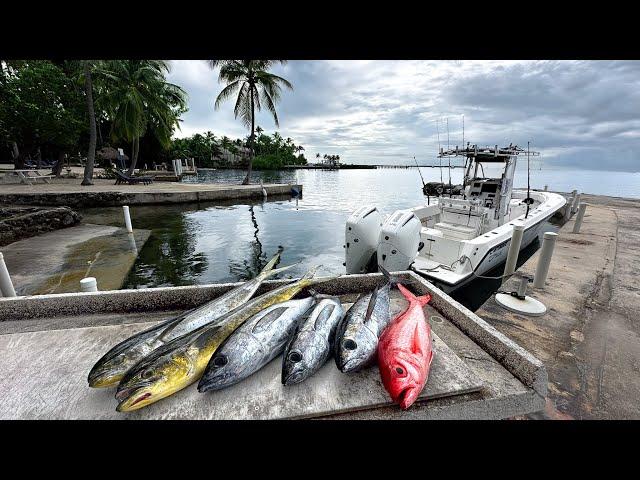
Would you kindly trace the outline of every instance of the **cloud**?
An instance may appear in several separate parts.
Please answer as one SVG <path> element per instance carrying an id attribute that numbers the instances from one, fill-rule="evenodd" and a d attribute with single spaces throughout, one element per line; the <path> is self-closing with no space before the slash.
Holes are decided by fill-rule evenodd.
<path id="1" fill-rule="evenodd" d="M 637 154 L 640 143 L 640 61 L 290 61 L 286 65 L 274 67 L 274 72 L 287 78 L 294 86 L 294 92 L 284 91 L 278 107 L 281 134 L 305 146 L 308 158 L 320 153 L 338 153 L 346 163 L 410 163 L 414 155 L 422 162 L 433 162 L 439 145 L 462 145 L 462 114 L 465 140 L 485 145 L 516 143 L 524 146 L 530 139 L 534 148 L 541 151 L 546 165 L 630 171 L 640 171 Z M 217 71 L 210 70 L 204 61 L 173 61 L 170 80 L 182 86 L 189 94 L 189 112 L 184 115 L 180 137 L 210 130 L 219 135 L 237 137 L 247 135 L 246 129 L 234 118 L 232 101 L 215 112 L 212 103 L 222 87 L 217 81 Z M 265 111 L 257 115 L 258 124 L 269 133 L 275 130 L 274 122 Z"/>

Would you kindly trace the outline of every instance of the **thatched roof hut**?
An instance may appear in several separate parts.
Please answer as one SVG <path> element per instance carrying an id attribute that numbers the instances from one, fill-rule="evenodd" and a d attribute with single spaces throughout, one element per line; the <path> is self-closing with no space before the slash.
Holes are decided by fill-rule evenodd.
<path id="1" fill-rule="evenodd" d="M 108 146 L 106 146 L 97 151 L 96 154 L 97 158 L 101 160 L 115 161 L 118 157 L 118 149 Z M 130 158 L 124 153 L 123 157 L 127 162 Z"/>

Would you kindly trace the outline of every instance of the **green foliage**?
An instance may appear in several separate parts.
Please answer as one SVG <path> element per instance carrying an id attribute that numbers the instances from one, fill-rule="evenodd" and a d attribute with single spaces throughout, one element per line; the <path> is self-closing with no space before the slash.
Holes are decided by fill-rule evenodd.
<path id="1" fill-rule="evenodd" d="M 87 128 L 87 123 L 83 93 L 75 84 L 73 78 L 67 75 L 62 68 L 48 61 L 29 61 L 13 62 L 12 66 L 3 66 L 3 73 L 0 77 L 0 135 L 5 142 L 14 142 L 29 150 L 40 145 L 48 144 L 63 150 L 73 147 L 78 143 L 80 136 Z"/>
<path id="2" fill-rule="evenodd" d="M 282 157 L 275 154 L 267 154 L 265 155 L 259 155 L 254 158 L 253 164 L 253 168 L 259 170 L 276 170 L 281 169 L 284 165 Z"/>

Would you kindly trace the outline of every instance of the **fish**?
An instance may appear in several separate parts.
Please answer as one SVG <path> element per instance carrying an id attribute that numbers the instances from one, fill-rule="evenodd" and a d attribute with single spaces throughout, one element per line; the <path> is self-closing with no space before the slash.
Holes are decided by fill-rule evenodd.
<path id="1" fill-rule="evenodd" d="M 375 363 L 379 337 L 390 322 L 390 311 L 389 296 L 391 287 L 396 283 L 389 273 L 382 268 L 383 273 L 388 280 L 386 284 L 370 293 L 361 295 L 349 309 L 337 330 L 335 344 L 335 361 L 339 370 L 343 372 L 354 372 Z"/>
<path id="2" fill-rule="evenodd" d="M 122 412 L 137 410 L 167 397 L 199 380 L 203 374 L 211 358 L 222 343 L 243 323 L 258 313 L 274 304 L 290 300 L 304 288 L 311 285 L 329 280 L 329 278 L 312 278 L 319 266 L 310 269 L 302 278 L 291 284 L 283 285 L 253 299 L 233 310 L 213 325 L 205 325 L 194 331 L 172 340 L 145 357 L 130 369 L 121 380 L 115 396 L 118 401 L 117 411 Z"/>
<path id="3" fill-rule="evenodd" d="M 301 322 L 299 327 L 286 348 L 283 357 L 281 380 L 284 385 L 291 385 L 299 383 L 307 379 L 320 369 L 327 362 L 333 351 L 333 345 L 338 325 L 345 315 L 345 310 L 338 298 L 334 297 L 321 299 L 308 317 Z"/>
<path id="4" fill-rule="evenodd" d="M 256 277 L 212 300 L 196 308 L 175 317 L 171 318 L 132 336 L 113 347 L 98 360 L 89 372 L 88 379 L 89 386 L 95 388 L 111 387 L 117 385 L 129 369 L 147 355 L 174 339 L 208 324 L 214 323 L 235 308 L 245 303 L 253 296 L 264 280 L 289 269 L 295 265 L 278 268 L 274 268 L 279 262 L 283 248 L 280 248 L 277 254 L 270 260 Z"/>
<path id="5" fill-rule="evenodd" d="M 398 284 L 398 288 L 402 294 L 409 302 L 408 308 L 397 316 L 383 333 L 380 339 L 378 350 L 378 363 L 383 385 L 395 403 L 405 410 L 413 404 L 423 389 L 428 379 L 430 368 L 434 355 L 431 328 L 425 317 L 423 307 L 432 299 L 430 294 L 417 297 L 402 285 Z"/>
<path id="6" fill-rule="evenodd" d="M 216 391 L 238 383 L 259 370 L 283 352 L 287 344 L 293 335 L 299 322 L 307 311 L 313 307 L 317 300 L 313 295 L 303 299 L 291 300 L 273 305 L 254 316 L 235 331 L 216 352 L 210 361 L 197 387 L 199 392 Z"/>

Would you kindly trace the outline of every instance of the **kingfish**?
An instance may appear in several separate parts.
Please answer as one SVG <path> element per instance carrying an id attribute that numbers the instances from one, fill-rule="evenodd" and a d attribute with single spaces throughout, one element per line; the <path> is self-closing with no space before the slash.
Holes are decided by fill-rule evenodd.
<path id="1" fill-rule="evenodd" d="M 135 410 L 156 402 L 182 389 L 199 380 L 211 358 L 222 343 L 244 322 L 258 313 L 274 304 L 289 300 L 306 287 L 329 279 L 313 279 L 313 275 L 319 266 L 311 269 L 299 280 L 291 284 L 281 286 L 249 301 L 245 304 L 238 307 L 212 325 L 206 325 L 173 340 L 154 351 L 131 368 L 124 376 L 118 387 L 116 398 L 119 402 L 116 410 L 123 412 Z"/>
<path id="2" fill-rule="evenodd" d="M 386 284 L 370 293 L 360 296 L 347 312 L 336 333 L 335 350 L 335 359 L 338 369 L 344 372 L 354 372 L 375 363 L 379 337 L 390 322 L 390 311 L 389 296 L 391 286 L 395 283 L 388 272 L 381 267 L 384 275 L 388 280 Z"/>
<path id="3" fill-rule="evenodd" d="M 434 355 L 431 330 L 429 323 L 425 319 L 423 308 L 431 299 L 430 293 L 418 298 L 402 285 L 398 283 L 398 288 L 402 294 L 409 302 L 407 309 L 395 318 L 381 336 L 378 351 L 378 364 L 383 384 L 394 402 L 398 403 L 402 409 L 406 409 L 414 403 L 426 384 Z"/>
<path id="4" fill-rule="evenodd" d="M 332 353 L 335 335 L 338 325 L 345 315 L 345 310 L 338 298 L 333 297 L 321 299 L 307 319 L 303 320 L 291 341 L 286 347 L 283 359 L 281 380 L 284 385 L 292 385 L 304 381 L 320 369 L 327 361 Z"/>
<path id="5" fill-rule="evenodd" d="M 290 269 L 293 265 L 276 269 L 274 267 L 280 262 L 281 248 L 254 279 L 250 280 L 201 306 L 162 322 L 123 341 L 112 348 L 94 365 L 88 376 L 89 387 L 106 387 L 115 386 L 123 377 L 127 370 L 150 353 L 177 338 L 208 324 L 214 324 L 226 314 L 247 302 L 255 293 L 265 279 Z"/>
<path id="6" fill-rule="evenodd" d="M 211 390 L 219 390 L 235 384 L 246 378 L 259 370 L 284 351 L 286 345 L 293 335 L 298 324 L 305 313 L 317 302 L 314 296 L 302 299 L 291 300 L 273 305 L 254 316 L 235 331 L 217 351 L 209 363 L 198 385 L 198 391 L 203 392 Z"/>

